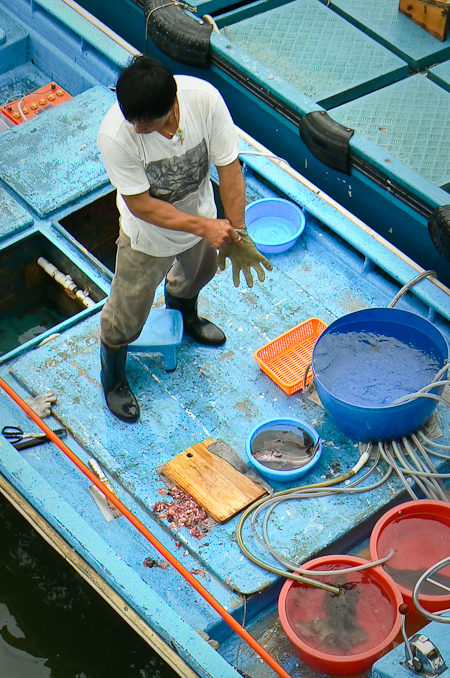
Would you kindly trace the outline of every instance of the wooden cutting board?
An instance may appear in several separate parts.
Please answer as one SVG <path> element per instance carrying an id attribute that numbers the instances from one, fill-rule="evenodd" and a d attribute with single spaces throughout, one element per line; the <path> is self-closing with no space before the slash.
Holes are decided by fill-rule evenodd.
<path id="1" fill-rule="evenodd" d="M 190 494 L 201 507 L 219 523 L 225 522 L 267 493 L 265 489 L 255 482 L 235 469 L 227 461 L 208 451 L 207 447 L 216 442 L 213 438 L 198 443 L 187 449 L 167 463 L 162 472 L 178 486 Z"/>

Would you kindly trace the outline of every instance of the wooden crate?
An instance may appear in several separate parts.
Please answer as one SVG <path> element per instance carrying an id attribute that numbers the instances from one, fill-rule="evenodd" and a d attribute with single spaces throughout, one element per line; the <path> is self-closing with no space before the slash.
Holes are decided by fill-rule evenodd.
<path id="1" fill-rule="evenodd" d="M 399 11 L 440 41 L 446 41 L 450 24 L 450 0 L 400 0 L 399 5 Z"/>

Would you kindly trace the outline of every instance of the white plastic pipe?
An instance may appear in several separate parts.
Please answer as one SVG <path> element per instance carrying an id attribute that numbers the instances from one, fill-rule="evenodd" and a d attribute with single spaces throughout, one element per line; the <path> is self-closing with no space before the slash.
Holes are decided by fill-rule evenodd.
<path id="1" fill-rule="evenodd" d="M 63 273 L 56 268 L 56 267 L 43 257 L 40 257 L 37 261 L 38 265 L 51 277 L 55 279 L 62 286 L 75 294 L 77 298 L 81 300 L 84 305 L 88 308 L 94 306 L 96 302 L 90 298 L 88 293 L 78 288 L 70 276 Z"/>

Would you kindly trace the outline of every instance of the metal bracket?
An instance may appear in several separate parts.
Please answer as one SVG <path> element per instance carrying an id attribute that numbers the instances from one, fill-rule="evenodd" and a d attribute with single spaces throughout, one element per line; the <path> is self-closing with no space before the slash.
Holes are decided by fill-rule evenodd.
<path id="1" fill-rule="evenodd" d="M 410 639 L 405 641 L 405 649 L 406 659 L 403 665 L 415 673 L 428 678 L 433 678 L 441 674 L 447 667 L 438 649 L 430 639 L 422 634 L 418 633 L 413 635 Z"/>

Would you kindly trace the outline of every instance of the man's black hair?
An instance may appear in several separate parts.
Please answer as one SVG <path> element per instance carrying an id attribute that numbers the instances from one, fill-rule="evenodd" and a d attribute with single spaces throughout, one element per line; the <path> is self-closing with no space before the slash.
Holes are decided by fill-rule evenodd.
<path id="1" fill-rule="evenodd" d="M 163 117 L 168 114 L 175 101 L 177 89 L 176 83 L 172 74 L 163 64 L 145 55 L 141 55 L 133 58 L 129 66 L 123 70 L 118 79 L 116 87 L 117 98 L 124 117 L 130 122 L 148 122 Z"/>

